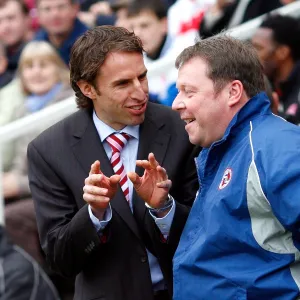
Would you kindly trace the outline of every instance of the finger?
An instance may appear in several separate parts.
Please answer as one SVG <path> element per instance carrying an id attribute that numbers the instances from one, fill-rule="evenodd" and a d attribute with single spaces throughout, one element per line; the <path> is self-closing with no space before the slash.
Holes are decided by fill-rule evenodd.
<path id="1" fill-rule="evenodd" d="M 86 177 L 85 184 L 86 185 L 100 185 L 104 178 L 104 175 L 102 174 L 91 174 L 87 179 Z"/>
<path id="2" fill-rule="evenodd" d="M 98 173 L 97 172 L 98 167 L 99 169 L 98 164 L 99 166 L 99 161 L 98 160 L 96 161 L 91 165 L 91 169 L 90 170 L 89 175 L 94 174 Z"/>
<path id="3" fill-rule="evenodd" d="M 88 194 L 99 195 L 106 196 L 108 192 L 108 189 L 99 187 L 98 186 L 90 185 L 85 185 L 83 189 L 84 193 Z"/>
<path id="4" fill-rule="evenodd" d="M 109 178 L 110 182 L 110 184 L 114 186 L 118 184 L 121 179 L 121 176 L 116 174 L 114 175 L 113 175 Z"/>
<path id="5" fill-rule="evenodd" d="M 141 177 L 137 176 L 139 175 L 134 172 L 128 172 L 127 175 L 130 180 L 133 184 L 135 188 L 139 188 L 141 184 L 142 180 L 141 182 Z"/>
<path id="6" fill-rule="evenodd" d="M 96 174 L 102 174 L 102 173 L 100 169 L 100 161 L 99 160 L 95 161 L 91 166 L 91 169 L 89 173 L 89 175 Z"/>
<path id="7" fill-rule="evenodd" d="M 146 170 L 152 170 L 153 168 L 151 166 L 149 161 L 145 160 L 137 160 L 136 163 L 136 165 L 145 169 Z"/>
<path id="8" fill-rule="evenodd" d="M 162 181 L 156 184 L 156 186 L 160 188 L 164 188 L 170 190 L 172 186 L 172 184 L 171 180 L 167 179 L 169 180 L 163 181 Z"/>
<path id="9" fill-rule="evenodd" d="M 148 156 L 149 162 L 152 169 L 155 169 L 158 165 L 159 167 L 159 163 L 157 162 L 153 153 L 150 153 Z"/>
<path id="10" fill-rule="evenodd" d="M 162 166 L 157 166 L 156 169 L 160 178 L 161 181 L 164 181 L 168 179 L 168 176 L 166 171 L 165 168 L 161 167 Z"/>
<path id="11" fill-rule="evenodd" d="M 98 207 L 106 207 L 109 202 L 110 202 L 110 198 L 106 196 L 95 195 L 91 194 L 84 194 L 83 197 L 84 201 L 93 205 L 97 204 Z"/>

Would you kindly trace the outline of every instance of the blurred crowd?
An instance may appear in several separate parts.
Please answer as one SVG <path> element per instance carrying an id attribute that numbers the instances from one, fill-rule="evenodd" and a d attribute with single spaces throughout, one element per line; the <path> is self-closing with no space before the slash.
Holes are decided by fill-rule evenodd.
<path id="1" fill-rule="evenodd" d="M 267 14 L 255 32 L 251 40 L 257 51 L 265 72 L 265 81 L 266 91 L 271 99 L 273 112 L 296 124 L 300 124 L 300 29 L 299 20 L 291 17 L 267 13 L 295 1 L 281 0 L 138 0 L 112 0 L 108 1 L 86 0 L 0 0 L 0 127 L 17 119 L 34 113 L 74 95 L 70 85 L 68 65 L 72 46 L 77 38 L 89 28 L 101 25 L 112 25 L 121 26 L 134 31 L 142 40 L 145 52 L 144 57 L 147 68 L 168 57 L 175 57 L 186 47 L 193 44 L 196 38 L 203 39 L 224 30 L 233 28 L 260 15 Z M 1 230 L 0 254 L 4 260 L 9 258 L 3 247 L 11 251 L 16 251 L 12 245 L 17 245 L 26 255 L 22 257 L 28 261 L 27 252 L 31 258 L 30 262 L 38 264 L 46 283 L 50 278 L 54 285 L 46 284 L 40 288 L 52 299 L 72 299 L 72 281 L 67 281 L 48 270 L 43 254 L 40 248 L 33 206 L 28 185 L 26 151 L 28 142 L 45 129 L 41 126 L 31 133 L 15 141 L 2 146 L 4 170 L 2 181 L 5 203 L 5 212 L 6 228 Z M 174 65 L 159 74 L 149 77 L 150 101 L 170 106 L 177 95 L 176 83 L 177 71 Z M 18 278 L 12 282 L 12 289 L 22 291 L 24 280 L 20 284 Z M 23 278 L 22 271 L 28 274 L 28 268 L 20 263 L 20 283 Z M 27 287 L 33 284 L 33 278 L 28 275 Z"/>

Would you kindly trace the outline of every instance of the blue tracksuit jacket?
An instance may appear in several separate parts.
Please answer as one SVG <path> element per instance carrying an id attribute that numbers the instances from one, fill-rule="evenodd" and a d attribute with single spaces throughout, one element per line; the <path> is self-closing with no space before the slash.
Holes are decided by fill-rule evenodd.
<path id="1" fill-rule="evenodd" d="M 204 149 L 196 160 L 199 178 L 201 186 L 189 216 L 174 258 L 174 300 L 224 300 L 228 299 L 283 300 L 299 299 L 300 275 L 300 128 L 281 119 L 271 113 L 268 98 L 263 92 L 249 100 L 249 101 L 232 120 L 221 141 L 216 142 L 208 149 Z"/>

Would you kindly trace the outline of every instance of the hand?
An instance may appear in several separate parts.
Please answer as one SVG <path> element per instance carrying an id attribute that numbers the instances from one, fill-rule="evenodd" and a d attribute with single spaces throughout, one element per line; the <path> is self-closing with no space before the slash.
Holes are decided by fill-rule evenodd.
<path id="1" fill-rule="evenodd" d="M 216 7 L 217 5 L 218 9 L 222 10 L 229 5 L 233 4 L 236 1 L 234 0 L 217 0 L 216 3 Z"/>
<path id="2" fill-rule="evenodd" d="M 94 4 L 90 6 L 89 11 L 95 15 L 95 16 L 100 15 L 111 15 L 113 13 L 111 9 L 109 1 L 103 1 Z"/>
<path id="3" fill-rule="evenodd" d="M 155 158 L 154 153 L 149 153 L 148 160 L 137 160 L 136 165 L 142 167 L 145 169 L 143 176 L 139 177 L 136 173 L 130 172 L 127 174 L 129 179 L 131 180 L 137 193 L 147 204 L 153 208 L 160 208 L 164 206 L 166 201 L 168 198 L 168 194 L 172 184 L 171 180 L 169 180 L 165 169 L 159 165 Z"/>
<path id="4" fill-rule="evenodd" d="M 108 206 L 110 201 L 115 195 L 118 187 L 118 183 L 120 180 L 120 175 L 114 175 L 110 177 L 106 177 L 101 171 L 100 166 L 100 161 L 96 161 L 92 164 L 89 176 L 85 180 L 85 185 L 83 189 L 84 193 L 82 198 L 90 205 L 92 210 L 94 214 L 99 220 L 103 220 L 104 213 Z"/>
<path id="5" fill-rule="evenodd" d="M 87 26 L 92 28 L 93 27 L 95 26 L 96 21 L 96 17 L 93 13 L 89 12 L 85 12 L 79 11 L 81 12 L 78 12 L 77 16 L 81 22 L 82 22 L 87 25 Z"/>
<path id="6" fill-rule="evenodd" d="M 3 186 L 3 194 L 5 199 L 14 198 L 12 197 L 17 197 L 19 194 L 18 178 L 16 174 L 8 172 L 3 174 L 2 184 Z"/>

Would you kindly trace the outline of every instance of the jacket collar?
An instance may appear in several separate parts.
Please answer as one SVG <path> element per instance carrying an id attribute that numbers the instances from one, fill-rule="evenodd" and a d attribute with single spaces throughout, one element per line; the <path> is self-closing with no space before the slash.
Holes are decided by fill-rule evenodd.
<path id="1" fill-rule="evenodd" d="M 265 92 L 261 92 L 253 97 L 238 111 L 229 124 L 221 140 L 214 142 L 211 146 L 211 148 L 227 140 L 229 136 L 234 136 L 238 135 L 242 132 L 245 127 L 245 124 L 249 123 L 251 119 L 252 120 L 259 116 L 271 113 L 270 108 L 270 101 Z"/>

